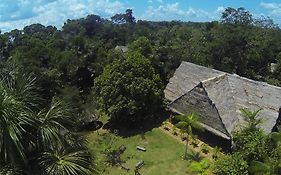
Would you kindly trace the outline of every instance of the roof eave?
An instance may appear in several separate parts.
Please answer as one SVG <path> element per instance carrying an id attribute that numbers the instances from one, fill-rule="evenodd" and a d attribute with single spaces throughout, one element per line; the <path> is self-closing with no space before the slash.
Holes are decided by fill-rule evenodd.
<path id="1" fill-rule="evenodd" d="M 218 136 L 228 140 L 231 140 L 231 137 L 222 132 L 215 129 L 207 125 L 200 122 L 199 122 L 202 127 L 206 130 Z M 168 105 L 167 107 L 173 112 L 178 114 L 181 115 L 185 115 L 174 108 Z"/>

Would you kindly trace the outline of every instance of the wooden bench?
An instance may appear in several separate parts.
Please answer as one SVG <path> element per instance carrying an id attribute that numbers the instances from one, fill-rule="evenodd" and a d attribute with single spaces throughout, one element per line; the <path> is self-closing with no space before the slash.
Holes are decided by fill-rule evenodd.
<path id="1" fill-rule="evenodd" d="M 146 149 L 145 148 L 140 146 L 136 146 L 137 149 L 141 151 L 144 151 L 145 153 Z"/>
<path id="2" fill-rule="evenodd" d="M 126 150 L 126 147 L 123 145 L 121 145 L 118 150 L 119 150 L 119 151 L 121 154 L 125 152 L 124 151 Z"/>
<path id="3" fill-rule="evenodd" d="M 137 170 L 141 168 L 144 164 L 144 161 L 143 160 L 139 162 L 135 165 L 135 167 Z"/>
<path id="4" fill-rule="evenodd" d="M 128 172 L 130 170 L 128 166 L 124 164 L 121 164 L 121 168 L 127 171 Z"/>

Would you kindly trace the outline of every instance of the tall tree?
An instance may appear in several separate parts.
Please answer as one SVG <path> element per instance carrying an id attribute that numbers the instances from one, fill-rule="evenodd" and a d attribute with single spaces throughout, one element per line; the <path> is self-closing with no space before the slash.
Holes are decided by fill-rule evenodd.
<path id="1" fill-rule="evenodd" d="M 163 94 L 163 87 L 159 75 L 155 73 L 150 61 L 138 52 L 127 53 L 126 57 L 114 61 L 106 67 L 101 75 L 95 79 L 94 88 L 93 86 L 96 101 L 100 109 L 101 109 L 111 117 L 114 121 L 127 123 L 129 122 L 134 123 L 137 121 L 142 121 L 154 115 L 162 106 Z"/>
<path id="2" fill-rule="evenodd" d="M 112 22 L 115 24 L 135 24 L 135 18 L 134 18 L 132 9 L 127 9 L 125 13 L 115 14 L 115 15 L 111 17 Z"/>
<path id="3" fill-rule="evenodd" d="M 253 23 L 253 21 L 252 14 L 244 8 L 242 7 L 236 9 L 234 8 L 229 7 L 225 9 L 225 10 L 222 14 L 222 15 L 221 19 L 222 23 L 231 24 L 248 25 Z"/>

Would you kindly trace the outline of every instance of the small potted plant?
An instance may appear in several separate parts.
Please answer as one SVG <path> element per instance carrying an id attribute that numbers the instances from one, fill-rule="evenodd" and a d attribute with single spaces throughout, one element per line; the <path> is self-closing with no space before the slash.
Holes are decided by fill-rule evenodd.
<path id="1" fill-rule="evenodd" d="M 201 150 L 204 154 L 208 154 L 209 152 L 209 148 L 207 144 L 202 144 Z"/>
<path id="2" fill-rule="evenodd" d="M 198 138 L 196 135 L 193 135 L 192 139 L 192 143 L 191 143 L 194 148 L 198 147 L 199 143 Z"/>

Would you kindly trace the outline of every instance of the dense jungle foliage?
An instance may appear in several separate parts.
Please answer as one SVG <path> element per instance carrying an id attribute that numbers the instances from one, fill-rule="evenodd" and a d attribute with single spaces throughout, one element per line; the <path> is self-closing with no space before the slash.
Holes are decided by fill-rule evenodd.
<path id="1" fill-rule="evenodd" d="M 25 27 L 21 30 L 16 29 L 5 33 L 0 34 L 0 65 L 1 69 L 0 90 L 0 160 L 2 173 L 16 173 L 16 167 L 27 174 L 58 174 L 67 168 L 71 169 L 70 174 L 86 174 L 91 167 L 88 163 L 90 160 L 83 144 L 77 145 L 73 141 L 81 138 L 70 133 L 75 130 L 78 123 L 82 123 L 89 118 L 90 114 L 97 110 L 128 126 L 132 123 L 142 120 L 143 115 L 151 117 L 163 107 L 163 89 L 176 69 L 182 61 L 187 61 L 260 81 L 264 81 L 281 87 L 281 30 L 271 19 L 266 17 L 254 18 L 252 14 L 243 8 L 228 8 L 223 12 L 220 21 L 204 22 L 190 22 L 174 21 L 168 22 L 136 21 L 133 15 L 133 11 L 129 9 L 124 13 L 116 14 L 108 20 L 93 14 L 81 19 L 67 20 L 61 29 L 51 26 L 44 26 L 40 24 L 33 24 Z M 226 157 L 222 162 L 228 159 L 240 163 L 244 173 L 248 173 L 246 156 L 236 153 L 232 158 Z M 49 147 L 44 147 L 53 140 L 59 140 Z M 69 133 L 69 139 L 59 139 L 63 136 Z M 74 159 L 78 160 L 71 164 L 63 163 Z M 276 151 L 276 156 L 281 156 L 276 147 L 272 146 Z M 38 160 L 38 164 L 29 164 L 33 160 Z M 14 120 L 10 118 L 11 113 L 17 116 Z M 22 83 L 21 78 L 31 80 Z M 260 136 L 259 130 L 255 130 L 255 134 Z M 258 161 L 265 161 L 265 159 L 254 158 Z M 246 163 L 239 161 L 241 156 Z M 62 120 L 72 121 L 67 124 Z"/>
<path id="2" fill-rule="evenodd" d="M 76 105 L 79 113 L 88 108 L 86 103 L 92 100 L 91 96 L 94 79 L 100 75 L 107 64 L 124 56 L 115 50 L 115 46 L 129 46 L 129 52 L 138 52 L 150 61 L 155 70 L 160 76 L 164 86 L 166 85 L 173 72 L 179 65 L 181 61 L 187 61 L 243 76 L 277 85 L 281 84 L 281 32 L 279 28 L 271 19 L 263 17 L 256 19 L 249 12 L 242 8 L 237 9 L 227 8 L 219 21 L 200 23 L 175 21 L 167 22 L 136 21 L 130 9 L 123 14 L 117 14 L 109 20 L 93 14 L 77 20 L 67 20 L 60 31 L 56 27 L 37 24 L 27 26 L 22 30 L 13 30 L 0 35 L 0 59 L 2 64 L 17 64 L 27 72 L 34 72 L 42 89 L 41 93 L 47 104 L 53 96 L 61 97 Z"/>

